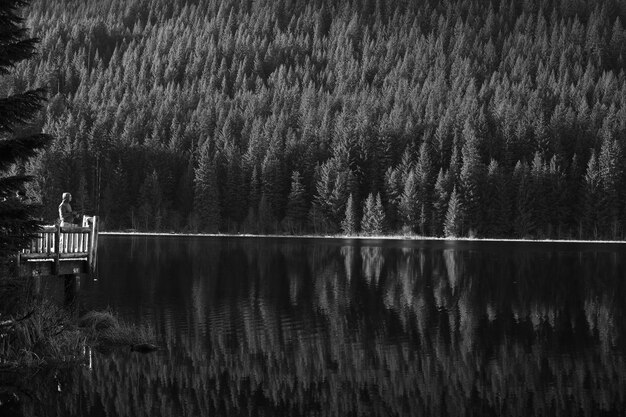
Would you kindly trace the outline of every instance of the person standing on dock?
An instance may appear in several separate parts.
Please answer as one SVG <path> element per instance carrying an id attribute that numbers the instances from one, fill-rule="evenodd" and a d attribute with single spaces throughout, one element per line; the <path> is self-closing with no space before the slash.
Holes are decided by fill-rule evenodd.
<path id="1" fill-rule="evenodd" d="M 70 203 L 72 197 L 70 193 L 66 192 L 62 194 L 62 201 L 58 208 L 59 212 L 59 218 L 61 227 L 76 227 L 77 225 L 73 222 L 75 215 L 72 210 Z"/>

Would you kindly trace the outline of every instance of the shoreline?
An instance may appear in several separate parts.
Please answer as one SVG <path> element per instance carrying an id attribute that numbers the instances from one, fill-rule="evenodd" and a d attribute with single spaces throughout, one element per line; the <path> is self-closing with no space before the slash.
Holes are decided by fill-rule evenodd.
<path id="1" fill-rule="evenodd" d="M 434 241 L 454 243 L 457 242 L 488 242 L 525 243 L 559 243 L 592 244 L 626 244 L 626 240 L 587 240 L 545 239 L 500 238 L 471 238 L 467 237 L 453 238 L 418 236 L 394 235 L 366 236 L 356 235 L 357 236 L 343 235 L 292 235 L 270 234 L 239 234 L 217 233 L 185 233 L 163 232 L 136 232 L 108 231 L 106 232 L 99 232 L 99 235 L 124 236 L 149 236 L 194 237 L 211 237 L 234 238 L 269 238 L 308 239 L 360 240 L 387 240 L 410 241 L 422 242 L 427 241 Z"/>

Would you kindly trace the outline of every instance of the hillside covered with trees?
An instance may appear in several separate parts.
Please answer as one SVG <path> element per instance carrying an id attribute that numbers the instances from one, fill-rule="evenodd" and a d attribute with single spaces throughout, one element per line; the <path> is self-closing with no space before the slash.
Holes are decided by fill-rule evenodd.
<path id="1" fill-rule="evenodd" d="M 10 77 L 0 78 L 0 91 L 10 93 L 45 84 L 51 96 L 39 124 L 57 140 L 36 160 L 24 168 L 38 179 L 28 194 L 35 200 L 39 194 L 52 220 L 62 191 L 72 191 L 78 202 L 76 209 L 100 215 L 109 229 L 163 230 L 220 232 L 406 233 L 445 236 L 597 238 L 622 239 L 626 233 L 625 139 L 626 129 L 626 7 L 619 1 L 546 0 L 438 1 L 353 0 L 344 2 L 289 0 L 262 1 L 86 0 L 35 0 L 28 11 L 27 25 L 41 41 L 39 58 L 20 64 Z"/>

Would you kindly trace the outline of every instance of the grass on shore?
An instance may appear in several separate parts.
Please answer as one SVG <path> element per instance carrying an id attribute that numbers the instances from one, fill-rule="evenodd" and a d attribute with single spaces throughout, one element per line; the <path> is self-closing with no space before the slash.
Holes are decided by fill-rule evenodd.
<path id="1" fill-rule="evenodd" d="M 28 281 L 11 278 L 0 278 L 0 371 L 11 370 L 72 362 L 84 361 L 85 346 L 108 347 L 131 346 L 144 343 L 148 343 L 154 339 L 154 333 L 151 328 L 144 326 L 133 326 L 120 321 L 111 311 L 89 312 L 76 321 L 72 319 L 63 308 L 45 300 L 36 300 L 30 294 Z"/>
<path id="2" fill-rule="evenodd" d="M 33 306 L 30 311 L 14 316 L 3 317 L 0 327 L 0 370 L 9 368 L 30 367 L 79 360 L 86 341 L 85 335 L 73 325 L 65 313 L 59 308 L 45 301 Z"/>
<path id="3" fill-rule="evenodd" d="M 78 321 L 78 325 L 85 335 L 90 343 L 99 346 L 113 347 L 118 346 L 131 346 L 140 344 L 151 343 L 154 339 L 154 332 L 150 327 L 144 326 L 133 326 L 121 321 L 110 311 L 91 311 L 82 316 Z"/>

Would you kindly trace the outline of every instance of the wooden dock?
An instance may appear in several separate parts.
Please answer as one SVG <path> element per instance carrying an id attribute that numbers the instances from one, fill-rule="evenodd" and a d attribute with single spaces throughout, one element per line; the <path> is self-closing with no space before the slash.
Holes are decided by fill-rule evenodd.
<path id="1" fill-rule="evenodd" d="M 97 260 L 98 220 L 96 216 L 90 217 L 84 216 L 82 226 L 76 227 L 44 226 L 43 230 L 32 240 L 30 247 L 18 253 L 17 260 L 19 276 L 48 276 L 88 274 L 94 272 Z"/>

